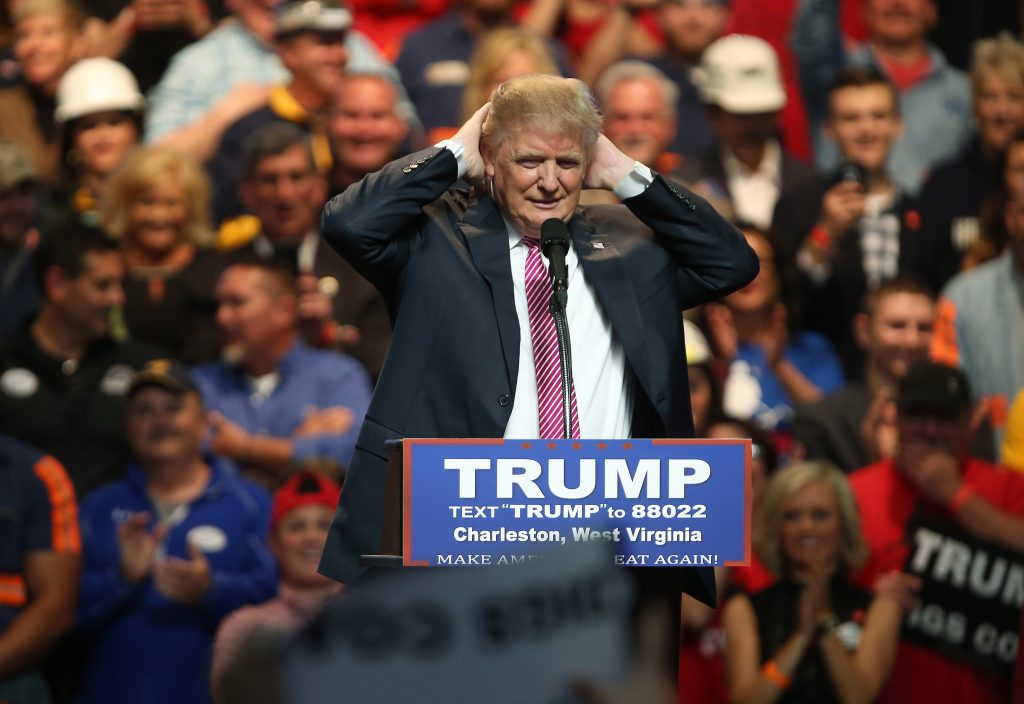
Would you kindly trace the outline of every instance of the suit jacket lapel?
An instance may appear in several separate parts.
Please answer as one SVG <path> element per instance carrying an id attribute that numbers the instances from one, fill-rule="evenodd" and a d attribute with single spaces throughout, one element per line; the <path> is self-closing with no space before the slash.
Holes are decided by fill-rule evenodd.
<path id="1" fill-rule="evenodd" d="M 593 225 L 577 212 L 569 224 L 569 229 L 578 258 L 587 280 L 594 289 L 598 302 L 610 321 L 614 335 L 622 345 L 627 359 L 641 383 L 645 383 L 649 378 L 649 363 L 644 342 L 644 333 L 637 294 L 620 253 L 611 240 L 594 231 Z"/>
<path id="2" fill-rule="evenodd" d="M 520 328 L 516 311 L 506 225 L 491 198 L 481 197 L 467 210 L 460 225 L 476 269 L 487 281 L 489 285 L 510 387 L 514 396 L 518 370 L 518 359 L 520 340 Z"/>

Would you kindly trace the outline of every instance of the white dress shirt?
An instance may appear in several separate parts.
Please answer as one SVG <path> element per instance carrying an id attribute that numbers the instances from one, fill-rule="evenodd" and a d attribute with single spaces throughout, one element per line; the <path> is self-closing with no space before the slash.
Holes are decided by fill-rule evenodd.
<path id="1" fill-rule="evenodd" d="M 756 171 L 751 170 L 743 164 L 727 149 L 722 149 L 722 163 L 726 176 L 728 188 L 736 218 L 766 230 L 770 227 L 774 208 L 781 192 L 781 174 L 782 152 L 778 143 L 773 140 L 766 144 L 764 156 Z"/>

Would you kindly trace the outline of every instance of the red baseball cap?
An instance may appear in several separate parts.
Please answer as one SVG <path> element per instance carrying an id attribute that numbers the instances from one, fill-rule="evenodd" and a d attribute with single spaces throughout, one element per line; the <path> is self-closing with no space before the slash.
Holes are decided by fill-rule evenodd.
<path id="1" fill-rule="evenodd" d="M 340 487 L 322 474 L 306 471 L 297 473 L 290 478 L 275 492 L 272 506 L 270 526 L 271 531 L 275 530 L 280 521 L 288 512 L 303 506 L 313 504 L 322 505 L 332 510 L 336 508 L 340 495 Z"/>

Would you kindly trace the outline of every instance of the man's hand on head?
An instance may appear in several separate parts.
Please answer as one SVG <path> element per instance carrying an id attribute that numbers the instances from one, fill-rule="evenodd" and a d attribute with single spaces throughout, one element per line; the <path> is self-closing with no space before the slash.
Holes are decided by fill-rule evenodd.
<path id="1" fill-rule="evenodd" d="M 483 160 L 481 154 L 480 142 L 483 123 L 490 109 L 490 103 L 488 102 L 474 113 L 458 131 L 452 139 L 460 141 L 464 147 L 464 158 L 466 170 L 462 178 L 471 185 L 478 186 L 482 184 L 485 176 Z"/>
<path id="2" fill-rule="evenodd" d="M 633 170 L 636 160 L 626 155 L 607 138 L 602 134 L 595 145 L 593 157 L 587 169 L 583 186 L 585 188 L 607 190 L 611 191 Z"/>

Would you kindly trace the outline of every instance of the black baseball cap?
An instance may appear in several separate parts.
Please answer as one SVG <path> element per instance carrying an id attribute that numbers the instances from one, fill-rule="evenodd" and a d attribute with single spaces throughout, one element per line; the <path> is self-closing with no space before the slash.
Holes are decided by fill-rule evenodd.
<path id="1" fill-rule="evenodd" d="M 969 383 L 965 374 L 959 369 L 931 361 L 921 361 L 912 366 L 899 384 L 897 404 L 899 411 L 911 415 L 932 413 L 948 418 L 956 418 L 973 405 Z"/>
<path id="2" fill-rule="evenodd" d="M 147 362 L 143 368 L 132 376 L 127 394 L 130 399 L 137 391 L 148 386 L 158 386 L 177 395 L 183 395 L 193 392 L 198 393 L 198 388 L 188 368 L 182 363 L 167 359 L 158 359 Z"/>

